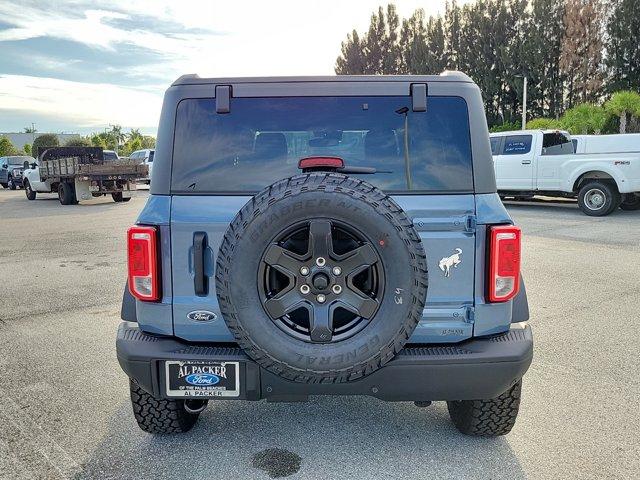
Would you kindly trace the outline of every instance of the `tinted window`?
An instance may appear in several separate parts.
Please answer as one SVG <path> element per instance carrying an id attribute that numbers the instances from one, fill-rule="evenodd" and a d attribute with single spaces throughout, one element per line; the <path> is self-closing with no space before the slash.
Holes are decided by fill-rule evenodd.
<path id="1" fill-rule="evenodd" d="M 32 157 L 26 156 L 14 156 L 10 157 L 6 157 L 4 162 L 10 164 L 8 165 L 17 166 L 23 166 L 25 160 L 30 162 L 30 163 L 34 160 Z"/>
<path id="2" fill-rule="evenodd" d="M 154 156 L 154 152 L 153 150 L 149 152 L 148 162 L 150 163 L 153 162 Z"/>
<path id="3" fill-rule="evenodd" d="M 491 149 L 492 155 L 498 155 L 498 150 L 500 142 L 500 137 L 491 137 L 490 139 Z"/>
<path id="4" fill-rule="evenodd" d="M 577 139 L 572 139 L 573 148 L 574 154 L 577 150 L 578 139 L 577 141 Z"/>
<path id="5" fill-rule="evenodd" d="M 570 154 L 575 152 L 574 146 L 570 139 L 564 134 L 560 132 L 553 132 L 543 134 L 543 142 L 542 155 L 555 155 Z"/>
<path id="6" fill-rule="evenodd" d="M 410 97 L 287 97 L 283 98 L 233 98 L 229 114 L 215 114 L 215 99 L 189 99 L 181 101 L 177 109 L 172 174 L 172 191 L 255 192 L 280 179 L 299 173 L 297 166 L 299 159 L 310 156 L 340 156 L 348 167 L 376 167 L 380 173 L 361 177 L 387 191 L 404 191 L 409 189 L 404 167 L 409 166 L 413 190 L 434 191 L 471 191 L 473 187 L 467 105 L 460 97 L 429 97 L 427 112 L 412 112 Z"/>
<path id="7" fill-rule="evenodd" d="M 502 155 L 516 155 L 529 153 L 531 149 L 532 137 L 531 135 L 514 135 L 505 137 L 505 141 Z"/>

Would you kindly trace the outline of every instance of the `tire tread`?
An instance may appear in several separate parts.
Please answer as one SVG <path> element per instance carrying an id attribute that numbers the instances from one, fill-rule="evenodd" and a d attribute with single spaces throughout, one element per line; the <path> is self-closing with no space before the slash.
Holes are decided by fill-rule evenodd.
<path id="1" fill-rule="evenodd" d="M 188 412 L 183 407 L 184 401 L 180 400 L 158 399 L 153 396 L 141 388 L 132 380 L 130 380 L 130 395 L 134 416 L 140 428 L 146 432 L 156 434 L 181 433 L 187 432 L 194 426 L 199 416 Z"/>
<path id="2" fill-rule="evenodd" d="M 483 400 L 451 401 L 447 402 L 449 414 L 454 424 L 461 433 L 474 436 L 498 436 L 508 434 L 515 424 L 520 405 L 522 380 L 520 380 L 505 392 L 493 399 Z"/>
<path id="3" fill-rule="evenodd" d="M 374 186 L 364 181 L 338 173 L 309 173 L 291 177 L 278 181 L 254 196 L 239 212 L 227 231 L 221 244 L 216 263 L 216 289 L 223 318 L 242 349 L 254 360 L 264 368 L 284 378 L 303 383 L 339 383 L 358 379 L 378 369 L 393 358 L 403 347 L 415 329 L 422 315 L 428 283 L 426 257 L 422 242 L 411 221 L 399 205 L 390 197 Z M 409 267 L 414 270 L 415 286 L 412 292 L 410 313 L 393 338 L 377 352 L 367 359 L 347 368 L 318 371 L 311 369 L 301 369 L 275 358 L 259 346 L 249 337 L 239 321 L 237 312 L 230 298 L 231 288 L 227 280 L 230 265 L 233 261 L 234 244 L 243 234 L 251 219 L 260 216 L 264 207 L 272 204 L 283 198 L 313 191 L 322 191 L 354 197 L 366 202 L 387 217 L 409 250 L 411 261 Z"/>

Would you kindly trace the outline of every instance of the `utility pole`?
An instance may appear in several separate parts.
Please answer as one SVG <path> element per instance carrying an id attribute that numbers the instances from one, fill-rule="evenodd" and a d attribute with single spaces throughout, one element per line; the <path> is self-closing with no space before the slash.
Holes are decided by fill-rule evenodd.
<path id="1" fill-rule="evenodd" d="M 524 81 L 523 82 L 523 99 L 522 120 L 522 130 L 526 130 L 526 124 L 527 102 L 527 76 L 523 76 Z"/>

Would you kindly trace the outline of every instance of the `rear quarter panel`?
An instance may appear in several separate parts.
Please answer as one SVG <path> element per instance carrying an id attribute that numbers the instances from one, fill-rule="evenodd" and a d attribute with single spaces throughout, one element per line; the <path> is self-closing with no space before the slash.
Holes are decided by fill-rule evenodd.
<path id="1" fill-rule="evenodd" d="M 621 153 L 619 154 L 579 154 L 556 156 L 541 156 L 539 161 L 551 166 L 557 161 L 557 177 L 559 181 L 558 189 L 567 192 L 571 192 L 576 181 L 584 174 L 588 172 L 603 172 L 611 176 L 615 181 L 619 191 L 624 193 L 640 191 L 640 154 L 634 153 Z"/>

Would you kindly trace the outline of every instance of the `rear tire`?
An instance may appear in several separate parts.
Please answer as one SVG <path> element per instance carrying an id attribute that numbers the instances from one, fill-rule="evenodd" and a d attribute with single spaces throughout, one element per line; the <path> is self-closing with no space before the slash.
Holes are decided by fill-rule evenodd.
<path id="1" fill-rule="evenodd" d="M 505 392 L 495 398 L 487 400 L 448 401 L 447 404 L 451 420 L 460 432 L 466 435 L 492 437 L 508 434 L 515 424 L 520 405 L 522 380 L 520 380 Z"/>
<path id="2" fill-rule="evenodd" d="M 153 396 L 141 388 L 132 380 L 130 380 L 130 395 L 134 416 L 139 426 L 143 431 L 154 434 L 184 433 L 190 430 L 195 424 L 200 415 L 187 412 L 184 407 L 185 400 L 177 400 L 159 399 Z"/>
<path id="3" fill-rule="evenodd" d="M 0 183 L 1 186 L 5 189 L 9 188 L 8 187 L 8 184 L 6 183 Z"/>
<path id="4" fill-rule="evenodd" d="M 130 201 L 131 197 L 124 197 L 122 192 L 111 193 L 114 202 L 118 203 L 122 202 L 126 202 Z"/>
<path id="5" fill-rule="evenodd" d="M 620 209 L 628 211 L 639 210 L 640 208 L 640 196 L 633 194 L 625 194 L 620 205 Z"/>
<path id="6" fill-rule="evenodd" d="M 74 190 L 71 184 L 67 182 L 61 182 L 58 187 L 58 194 L 59 200 L 62 205 L 70 205 L 74 203 L 75 197 Z"/>
<path id="7" fill-rule="evenodd" d="M 28 200 L 35 200 L 36 198 L 37 193 L 31 187 L 29 182 L 25 180 L 24 183 L 24 188 L 26 196 Z"/>
<path id="8" fill-rule="evenodd" d="M 621 202 L 621 196 L 615 185 L 609 182 L 597 181 L 589 181 L 580 188 L 578 195 L 578 204 L 583 213 L 589 216 L 604 216 L 608 215 L 618 208 Z"/>

